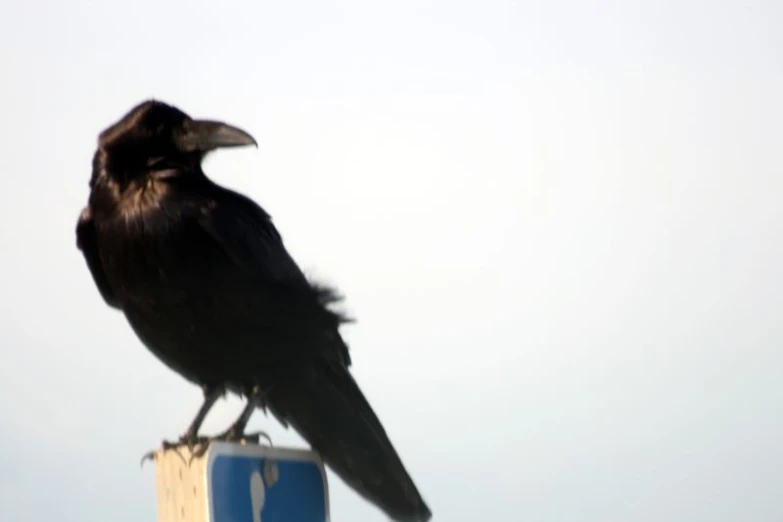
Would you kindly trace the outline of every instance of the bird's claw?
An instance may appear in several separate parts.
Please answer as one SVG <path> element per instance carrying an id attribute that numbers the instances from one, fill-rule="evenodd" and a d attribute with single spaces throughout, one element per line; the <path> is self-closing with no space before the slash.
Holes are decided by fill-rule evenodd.
<path id="1" fill-rule="evenodd" d="M 237 432 L 234 428 L 229 430 L 220 435 L 216 436 L 213 440 L 218 440 L 227 442 L 231 442 L 247 444 L 248 443 L 259 444 L 261 436 L 268 441 L 270 447 L 273 445 L 270 436 L 265 432 L 261 431 L 250 433 Z"/>
<path id="2" fill-rule="evenodd" d="M 189 466 L 193 459 L 192 455 L 190 461 L 186 462 L 185 458 L 179 450 L 181 447 L 186 446 L 191 454 L 196 455 L 199 451 L 201 456 L 205 451 L 201 453 L 201 449 L 195 450 L 196 446 L 208 446 L 209 440 L 207 437 L 197 436 L 187 433 L 180 437 L 178 442 L 172 442 L 165 440 L 162 441 L 161 446 L 162 451 L 173 450 L 179 456 L 181 460 Z M 140 464 L 143 467 L 145 460 L 154 460 L 157 453 L 157 450 L 151 450 L 142 456 Z"/>
<path id="3" fill-rule="evenodd" d="M 204 437 L 202 441 L 200 441 L 197 449 L 189 448 L 191 455 L 187 463 L 188 467 L 190 467 L 194 459 L 199 458 L 205 455 L 211 442 L 211 438 Z"/>
<path id="4" fill-rule="evenodd" d="M 242 435 L 239 439 L 240 443 L 241 442 L 247 443 L 249 441 L 257 445 L 261 444 L 260 443 L 260 438 L 263 437 L 267 441 L 269 446 L 272 447 L 273 445 L 271 438 L 267 433 L 262 431 Z"/>
<path id="5" fill-rule="evenodd" d="M 211 443 L 215 441 L 241 443 L 246 444 L 250 442 L 254 444 L 259 444 L 261 436 L 268 441 L 270 447 L 272 443 L 270 436 L 265 432 L 261 431 L 248 434 L 238 433 L 234 429 L 230 429 L 223 433 L 213 437 L 201 437 L 199 441 L 199 448 L 194 451 L 191 448 L 191 455 L 188 464 L 189 467 L 195 459 L 203 457 L 206 453 Z"/>
<path id="6" fill-rule="evenodd" d="M 155 460 L 155 457 L 156 451 L 152 450 L 143 455 L 141 458 L 140 463 L 140 467 L 144 468 L 143 467 L 144 463 L 148 460 L 153 461 Z"/>

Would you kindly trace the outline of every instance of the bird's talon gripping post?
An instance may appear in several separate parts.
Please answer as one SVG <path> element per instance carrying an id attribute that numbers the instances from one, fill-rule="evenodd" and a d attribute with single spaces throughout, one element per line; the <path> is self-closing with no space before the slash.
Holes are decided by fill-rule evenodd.
<path id="1" fill-rule="evenodd" d="M 164 452 L 166 451 L 173 450 L 180 458 L 185 464 L 186 462 L 182 454 L 180 453 L 179 448 L 180 444 L 170 442 L 163 440 L 162 443 L 161 448 Z M 157 450 L 151 450 L 143 455 L 140 462 L 140 467 L 144 468 L 143 467 L 144 463 L 148 460 L 155 461 Z"/>
<path id="2" fill-rule="evenodd" d="M 208 449 L 210 442 L 209 438 L 204 438 L 204 440 L 199 442 L 198 449 L 191 449 L 191 455 L 187 463 L 188 467 L 190 467 L 194 459 L 199 458 L 205 455 Z"/>
<path id="3" fill-rule="evenodd" d="M 261 431 L 253 433 L 245 434 L 239 440 L 245 443 L 249 441 L 257 445 L 260 445 L 260 438 L 263 437 L 267 441 L 269 446 L 273 448 L 273 444 L 270 436 L 266 432 Z"/>
<path id="4" fill-rule="evenodd" d="M 196 448 L 202 444 L 203 443 L 202 441 L 197 439 L 192 439 L 194 440 L 189 440 L 185 443 L 184 443 L 187 447 L 190 453 L 193 454 Z"/>
<path id="5" fill-rule="evenodd" d="M 140 461 L 140 467 L 143 468 L 145 462 L 148 460 L 154 461 L 155 459 L 155 453 L 154 451 L 150 451 L 145 454 L 142 457 Z"/>

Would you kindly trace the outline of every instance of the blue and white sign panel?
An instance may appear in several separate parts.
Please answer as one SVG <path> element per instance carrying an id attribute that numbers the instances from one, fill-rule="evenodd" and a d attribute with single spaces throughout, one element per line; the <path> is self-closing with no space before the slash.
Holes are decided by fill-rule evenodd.
<path id="1" fill-rule="evenodd" d="M 239 445 L 216 442 L 211 444 L 207 455 L 206 482 L 207 499 L 210 522 L 329 522 L 328 487 L 323 463 L 317 454 L 312 452 L 252 445 Z"/>

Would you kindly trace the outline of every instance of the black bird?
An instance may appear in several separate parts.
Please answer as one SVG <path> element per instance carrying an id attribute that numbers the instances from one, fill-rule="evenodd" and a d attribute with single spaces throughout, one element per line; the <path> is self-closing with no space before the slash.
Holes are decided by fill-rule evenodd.
<path id="1" fill-rule="evenodd" d="M 93 161 L 89 200 L 79 219 L 76 231 L 77 241 L 101 296 L 109 306 L 122 311 L 142 343 L 167 366 L 204 390 L 205 401 L 180 443 L 194 443 L 203 418 L 217 399 L 227 391 L 249 398 L 248 407 L 222 438 L 232 441 L 241 438 L 247 419 L 256 406 L 268 408 L 285 426 L 292 425 L 342 480 L 396 521 L 429 521 L 431 513 L 406 470 L 380 422 L 349 372 L 350 355 L 338 329 L 348 319 L 329 307 L 340 299 L 333 289 L 309 282 L 290 256 L 268 214 L 251 199 L 215 184 L 205 176 L 200 164 L 206 153 L 221 147 L 257 145 L 251 134 L 218 121 L 195 120 L 177 108 L 151 99 L 140 104 L 100 134 Z"/>

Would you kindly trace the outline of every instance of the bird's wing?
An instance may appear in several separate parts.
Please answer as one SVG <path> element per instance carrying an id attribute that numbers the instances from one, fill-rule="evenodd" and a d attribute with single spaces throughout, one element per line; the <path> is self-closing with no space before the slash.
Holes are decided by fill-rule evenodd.
<path id="1" fill-rule="evenodd" d="M 222 191 L 211 203 L 200 219 L 201 225 L 226 254 L 222 257 L 230 266 L 214 266 L 212 271 L 219 271 L 232 279 L 222 279 L 220 287 L 242 301 L 242 306 L 235 306 L 232 311 L 246 319 L 256 312 L 253 303 L 259 303 L 258 296 L 267 293 L 283 313 L 273 322 L 276 327 L 282 326 L 303 342 L 286 344 L 286 351 L 311 355 L 305 359 L 298 356 L 296 365 L 272 365 L 269 353 L 270 328 L 260 337 L 267 345 L 262 368 L 273 366 L 278 376 L 266 391 L 265 404 L 284 426 L 292 425 L 323 457 L 325 461 L 346 483 L 385 511 L 393 520 L 428 521 L 431 513 L 415 486 L 377 417 L 348 370 L 350 363 L 347 348 L 336 330 L 341 316 L 325 309 L 324 301 L 337 298 L 330 290 L 314 288 L 306 279 L 286 250 L 268 214 L 246 197 Z M 252 365 L 254 360 L 243 352 L 242 357 L 233 356 L 245 366 Z"/>
<path id="2" fill-rule="evenodd" d="M 89 205 L 82 212 L 78 220 L 76 229 L 77 247 L 81 250 L 96 285 L 101 295 L 107 304 L 116 309 L 121 309 L 119 302 L 115 294 L 110 285 L 102 264 L 98 250 L 96 233 Z"/>
<path id="3" fill-rule="evenodd" d="M 202 212 L 199 221 L 202 228 L 214 239 L 236 267 L 249 271 L 269 282 L 279 282 L 294 285 L 307 283 L 305 276 L 284 247 L 281 236 L 273 224 L 270 216 L 259 206 L 248 198 L 236 193 L 223 189 L 214 194 L 206 212 Z"/>
<path id="4" fill-rule="evenodd" d="M 232 288 L 237 299 L 247 296 L 246 303 L 259 303 L 261 295 L 269 297 L 265 301 L 273 305 L 264 307 L 266 311 L 274 310 L 277 328 L 288 328 L 314 341 L 319 340 L 328 342 L 317 342 L 326 352 L 310 347 L 322 353 L 340 353 L 339 359 L 346 364 L 350 364 L 347 348 L 338 334 L 339 325 L 350 320 L 328 306 L 341 299 L 333 289 L 312 283 L 307 279 L 285 248 L 280 235 L 266 212 L 252 200 L 229 190 L 221 188 L 213 193 L 208 208 L 200 213 L 199 224 L 221 249 L 229 266 L 219 268 L 230 280 L 225 281 L 224 289 Z M 325 347 L 337 348 L 336 352 Z"/>

